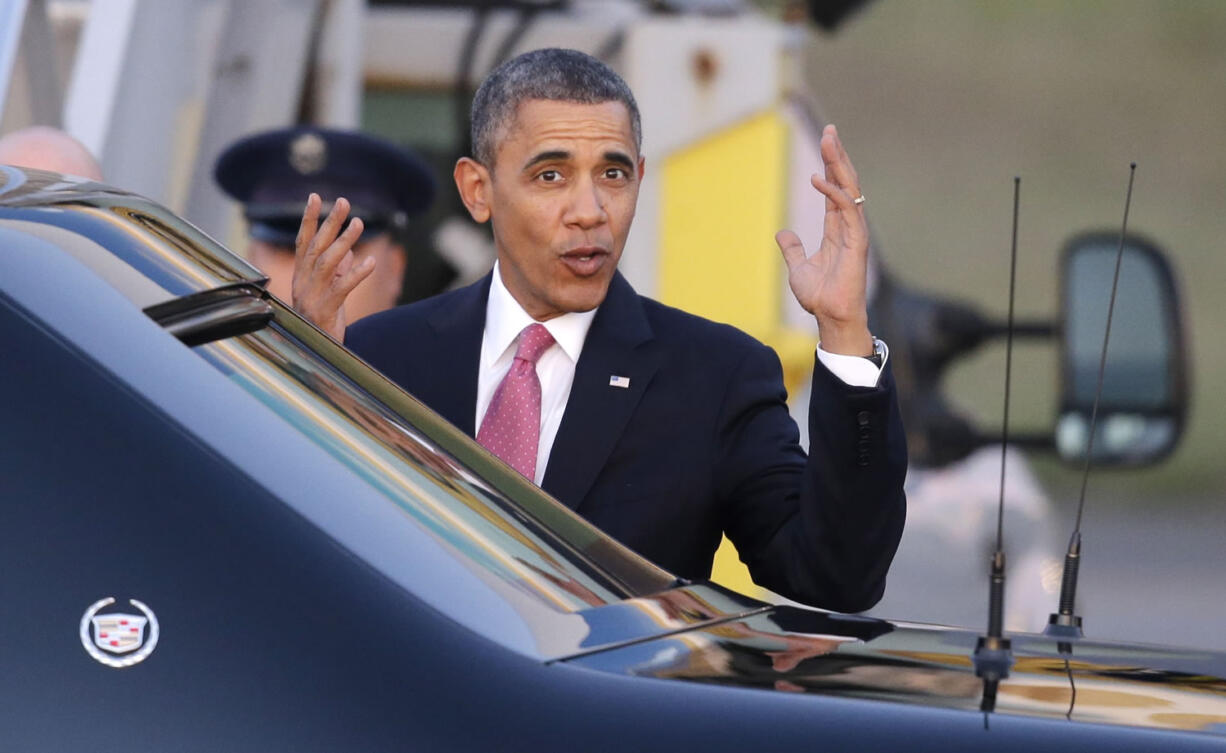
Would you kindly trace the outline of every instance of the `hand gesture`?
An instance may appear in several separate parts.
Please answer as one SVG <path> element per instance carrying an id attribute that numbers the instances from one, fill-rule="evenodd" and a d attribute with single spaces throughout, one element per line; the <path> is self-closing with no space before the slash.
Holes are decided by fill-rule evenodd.
<path id="1" fill-rule="evenodd" d="M 822 350 L 838 354 L 867 356 L 873 353 L 872 339 L 867 326 L 867 304 L 866 300 L 868 237 L 858 176 L 832 124 L 823 130 L 820 146 L 827 178 L 814 173 L 810 182 L 825 198 L 826 207 L 823 237 L 820 246 L 812 256 L 808 256 L 798 236 L 790 230 L 782 230 L 775 236 L 788 268 L 790 288 L 802 307 L 818 319 Z"/>
<path id="2" fill-rule="evenodd" d="M 308 199 L 295 243 L 295 261 L 292 284 L 292 305 L 299 313 L 339 341 L 343 339 L 346 325 L 344 302 L 349 293 L 374 270 L 375 260 L 368 256 L 359 263 L 354 263 L 353 247 L 362 233 L 363 222 L 355 217 L 343 231 L 339 232 L 348 216 L 350 205 L 346 199 L 338 197 L 323 224 L 318 222 L 322 199 L 313 192 Z"/>

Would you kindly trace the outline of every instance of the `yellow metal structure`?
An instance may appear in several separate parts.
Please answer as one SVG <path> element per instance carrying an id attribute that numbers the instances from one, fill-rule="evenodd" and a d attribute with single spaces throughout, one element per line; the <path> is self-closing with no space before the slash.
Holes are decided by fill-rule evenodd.
<path id="1" fill-rule="evenodd" d="M 766 339 L 777 329 L 780 316 L 780 258 L 772 238 L 783 222 L 787 206 L 786 125 L 775 112 L 767 112 L 713 135 L 666 158 L 661 185 L 661 199 L 658 290 L 662 301 L 703 317 L 734 324 L 759 339 Z"/>
<path id="2" fill-rule="evenodd" d="M 668 156 L 662 166 L 658 255 L 658 296 L 663 302 L 707 318 L 732 324 L 776 349 L 783 363 L 787 388 L 793 391 L 813 366 L 813 334 L 786 330 L 782 322 L 782 298 L 785 288 L 785 269 L 773 235 L 785 225 L 788 203 L 789 124 L 777 109 L 771 109 L 734 125 Z M 712 579 L 745 594 L 758 590 L 726 537 L 716 555 Z"/>

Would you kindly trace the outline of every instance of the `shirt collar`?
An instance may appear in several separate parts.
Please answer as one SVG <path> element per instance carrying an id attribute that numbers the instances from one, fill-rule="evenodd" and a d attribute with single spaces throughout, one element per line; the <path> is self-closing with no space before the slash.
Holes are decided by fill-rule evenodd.
<path id="1" fill-rule="evenodd" d="M 495 262 L 487 305 L 482 356 L 483 366 L 488 367 L 510 348 L 522 330 L 535 321 L 520 305 L 506 288 L 501 279 L 499 264 Z M 550 333 L 572 363 L 577 363 L 597 309 L 591 311 L 566 313 L 542 323 Z"/>

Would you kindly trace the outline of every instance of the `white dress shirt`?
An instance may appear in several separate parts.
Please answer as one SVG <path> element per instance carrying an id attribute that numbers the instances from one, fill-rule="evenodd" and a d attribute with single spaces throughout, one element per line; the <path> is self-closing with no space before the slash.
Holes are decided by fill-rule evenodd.
<path id="1" fill-rule="evenodd" d="M 539 485 L 543 479 L 552 446 L 556 437 L 574 379 L 575 368 L 596 311 L 563 314 L 542 323 L 556 342 L 545 350 L 537 362 L 536 368 L 542 391 L 541 422 L 534 482 Z M 479 429 L 495 392 L 512 365 L 520 332 L 535 321 L 505 288 L 501 278 L 499 266 L 495 263 L 487 307 L 479 368 L 475 426 Z"/>
<path id="2" fill-rule="evenodd" d="M 872 387 L 876 386 L 880 378 L 881 371 L 888 360 L 888 347 L 883 341 L 874 338 L 875 344 L 880 344 L 882 352 L 882 359 L 880 368 L 866 357 L 829 353 L 817 346 L 817 357 L 824 366 L 842 381 L 851 386 Z"/>
<path id="3" fill-rule="evenodd" d="M 534 483 L 541 484 L 572 386 L 576 367 L 588 332 L 596 313 L 596 309 L 586 312 L 564 314 L 542 323 L 556 341 L 537 360 L 536 368 L 542 391 L 541 421 Z M 495 262 L 487 307 L 479 367 L 475 427 L 479 430 L 497 388 L 512 366 L 520 332 L 535 321 L 512 296 L 502 282 L 499 265 Z M 854 386 L 875 386 L 882 370 L 866 358 L 828 353 L 819 347 L 815 350 L 818 358 L 825 367 L 847 384 Z"/>

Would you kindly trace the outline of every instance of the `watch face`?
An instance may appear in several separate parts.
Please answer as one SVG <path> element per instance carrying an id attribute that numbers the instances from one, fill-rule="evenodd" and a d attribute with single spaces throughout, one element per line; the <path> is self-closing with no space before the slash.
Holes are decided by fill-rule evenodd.
<path id="1" fill-rule="evenodd" d="M 882 367 L 884 363 L 885 351 L 884 343 L 880 340 L 875 338 L 873 339 L 874 353 L 867 358 L 874 363 L 877 367 Z"/>

